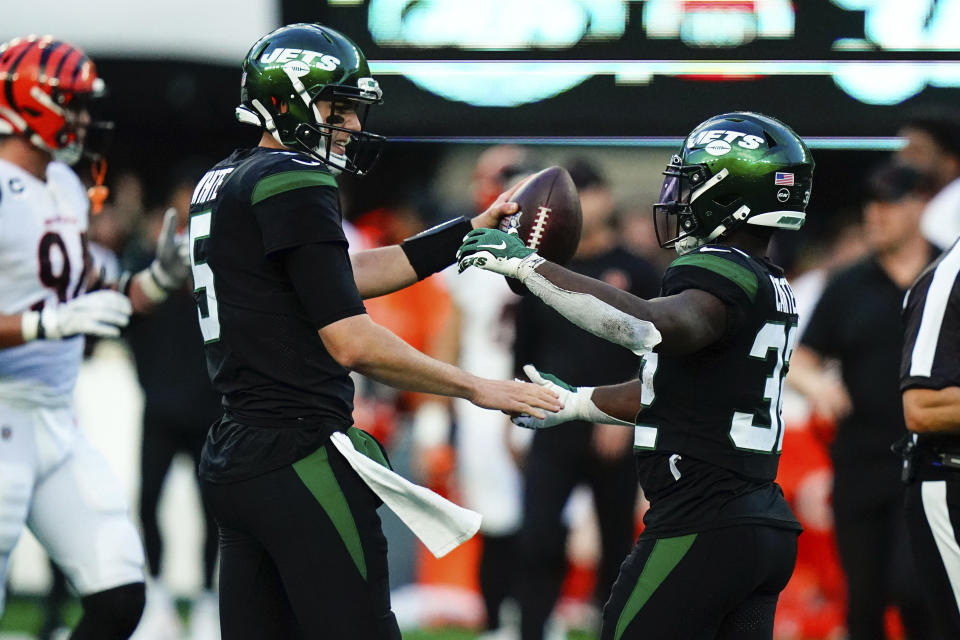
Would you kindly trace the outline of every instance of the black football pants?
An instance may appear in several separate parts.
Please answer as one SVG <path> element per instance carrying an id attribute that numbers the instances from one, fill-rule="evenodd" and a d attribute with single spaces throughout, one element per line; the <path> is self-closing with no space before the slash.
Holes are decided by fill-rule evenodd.
<path id="1" fill-rule="evenodd" d="M 341 639 L 400 640 L 400 630 L 390 606 L 387 560 L 387 544 L 376 509 L 381 502 L 352 469 L 331 443 L 292 465 L 247 480 L 225 484 L 203 483 L 220 531 L 220 611 L 222 640 L 286 640 Z"/>
<path id="2" fill-rule="evenodd" d="M 757 525 L 739 525 L 670 538 L 653 538 L 642 535 L 623 565 L 603 612 L 602 640 L 656 639 L 661 640 L 772 640 L 777 597 L 792 576 L 797 554 L 797 531 Z"/>

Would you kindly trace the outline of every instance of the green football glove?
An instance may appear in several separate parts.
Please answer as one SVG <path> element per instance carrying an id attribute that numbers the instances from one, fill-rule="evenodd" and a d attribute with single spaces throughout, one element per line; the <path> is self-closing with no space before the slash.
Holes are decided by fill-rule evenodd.
<path id="1" fill-rule="evenodd" d="M 584 400 L 589 403 L 593 388 L 588 387 L 578 388 L 570 385 L 551 374 L 539 372 L 533 364 L 527 364 L 522 368 L 530 381 L 556 393 L 564 407 L 556 413 L 546 412 L 546 419 L 539 419 L 526 414 L 522 414 L 511 419 L 514 424 L 523 428 L 536 429 L 548 428 L 568 421 L 584 419 L 580 414 Z"/>
<path id="2" fill-rule="evenodd" d="M 542 420 L 526 414 L 522 414 L 511 419 L 514 425 L 531 429 L 543 429 L 570 421 L 581 420 L 596 423 L 633 426 L 633 424 L 613 417 L 600 410 L 594 403 L 592 399 L 594 387 L 574 387 L 550 374 L 539 372 L 533 364 L 527 364 L 522 368 L 530 381 L 556 393 L 564 407 L 558 412 L 546 412 L 546 418 Z"/>
<path id="3" fill-rule="evenodd" d="M 526 247 L 516 234 L 511 234 L 495 229 L 482 228 L 470 231 L 465 237 L 463 243 L 457 252 L 458 268 L 461 273 L 468 267 L 473 266 L 517 279 L 523 282 L 536 267 L 544 261 L 534 250 Z"/>

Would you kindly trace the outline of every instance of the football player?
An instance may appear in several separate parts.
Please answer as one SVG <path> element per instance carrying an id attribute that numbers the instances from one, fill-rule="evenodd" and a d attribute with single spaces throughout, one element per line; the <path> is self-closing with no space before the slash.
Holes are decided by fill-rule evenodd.
<path id="1" fill-rule="evenodd" d="M 361 300 L 403 288 L 451 264 L 464 234 L 475 226 L 491 226 L 516 209 L 506 192 L 479 217 L 454 220 L 396 245 L 349 254 L 342 226 L 336 175 L 342 173 L 367 174 L 384 138 L 362 130 L 368 108 L 381 102 L 382 92 L 359 48 L 343 34 L 320 25 L 299 23 L 279 28 L 254 43 L 243 63 L 238 119 L 260 129 L 258 146 L 238 150 L 209 170 L 196 187 L 191 204 L 190 236 L 199 318 L 211 379 L 223 396 L 224 416 L 209 432 L 199 469 L 205 490 L 221 530 L 220 609 L 224 640 L 311 637 L 352 638 L 400 638 L 399 626 L 390 608 L 385 540 L 376 511 L 379 500 L 334 442 L 345 431 L 357 447 L 384 461 L 377 443 L 352 425 L 353 386 L 350 370 L 402 389 L 466 398 L 478 406 L 545 416 L 541 409 L 559 410 L 556 394 L 535 384 L 483 379 L 424 355 L 369 319 Z"/>
<path id="2" fill-rule="evenodd" d="M 781 269 L 765 258 L 773 229 L 798 230 L 804 222 L 812 181 L 813 160 L 805 143 L 782 122 L 753 112 L 719 114 L 701 123 L 688 135 L 666 169 L 659 203 L 653 207 L 659 242 L 681 254 L 664 273 L 660 297 L 646 301 L 542 259 L 514 236 L 491 230 L 471 231 L 460 250 L 460 268 L 475 266 L 517 278 L 532 292 L 578 326 L 644 355 L 639 379 L 612 386 L 574 388 L 530 366 L 524 368 L 530 379 L 559 392 L 565 408 L 543 420 L 526 416 L 515 420 L 523 426 L 545 428 L 574 419 L 633 426 L 639 482 L 651 504 L 642 534 L 624 564 L 604 610 L 602 636 L 606 640 L 640 637 L 770 639 L 778 595 L 792 575 L 799 525 L 775 481 L 783 434 L 779 393 L 796 337 L 795 299 Z"/>
<path id="3" fill-rule="evenodd" d="M 66 574 L 81 599 L 84 613 L 71 638 L 127 639 L 137 625 L 144 603 L 143 551 L 119 483 L 76 425 L 72 407 L 72 396 L 84 350 L 84 335 L 116 337 L 134 310 L 145 310 L 162 299 L 188 275 L 187 263 L 178 256 L 173 218 L 166 219 L 157 257 L 150 267 L 125 280 L 122 293 L 108 289 L 88 249 L 86 235 L 90 202 L 80 180 L 69 165 L 95 152 L 84 146 L 92 125 L 87 103 L 102 94 L 105 87 L 92 62 L 80 49 L 49 37 L 29 36 L 0 45 L 0 227 L 4 229 L 0 242 L 0 541 L 0 584 L 4 584 L 10 554 L 25 524 Z"/>

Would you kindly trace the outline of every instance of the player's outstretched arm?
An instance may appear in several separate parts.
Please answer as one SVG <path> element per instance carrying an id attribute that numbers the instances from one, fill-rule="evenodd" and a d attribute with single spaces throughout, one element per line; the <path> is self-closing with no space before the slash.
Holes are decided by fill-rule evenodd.
<path id="1" fill-rule="evenodd" d="M 600 337 L 643 355 L 659 344 L 661 351 L 669 353 L 687 353 L 696 351 L 714 342 L 722 336 L 726 328 L 726 309 L 722 301 L 708 292 L 692 289 L 673 296 L 645 300 L 606 283 L 577 273 L 542 258 L 515 236 L 496 230 L 480 230 L 469 233 L 458 253 L 460 270 L 473 266 L 518 279 L 535 295 L 576 325 Z"/>
<path id="2" fill-rule="evenodd" d="M 326 348 L 333 358 L 344 367 L 394 387 L 412 391 L 464 398 L 481 407 L 500 410 L 513 414 L 525 413 L 541 418 L 545 417 L 545 411 L 558 411 L 562 406 L 555 393 L 532 383 L 486 379 L 478 377 L 451 365 L 432 358 L 415 349 L 387 329 L 375 323 L 366 314 L 358 314 L 336 321 L 320 329 L 319 334 Z"/>
<path id="3" fill-rule="evenodd" d="M 406 287 L 443 269 L 455 262 L 457 250 L 466 234 L 473 229 L 496 227 L 503 217 L 516 213 L 517 205 L 508 199 L 522 186 L 522 181 L 500 195 L 487 210 L 471 219 L 459 218 L 446 222 L 407 239 L 402 244 L 366 250 L 351 252 L 351 262 L 357 287 L 363 299 L 381 296 Z"/>

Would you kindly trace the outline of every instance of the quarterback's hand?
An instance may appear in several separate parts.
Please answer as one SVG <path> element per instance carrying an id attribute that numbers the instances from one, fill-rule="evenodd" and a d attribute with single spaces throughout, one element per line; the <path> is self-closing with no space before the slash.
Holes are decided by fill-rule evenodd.
<path id="1" fill-rule="evenodd" d="M 467 234 L 457 253 L 458 267 L 460 272 L 471 266 L 494 272 L 523 281 L 543 260 L 534 250 L 526 247 L 517 235 L 494 229 L 475 229 Z"/>
<path id="2" fill-rule="evenodd" d="M 546 373 L 541 374 L 531 363 L 523 366 L 523 371 L 532 382 L 555 393 L 563 404 L 563 408 L 557 412 L 547 413 L 543 419 L 526 414 L 513 417 L 512 422 L 518 426 L 531 429 L 544 429 L 569 421 L 583 419 L 579 411 L 584 393 L 588 402 L 594 388 L 580 388 L 574 387 L 554 376 Z"/>
<path id="3" fill-rule="evenodd" d="M 513 380 L 495 380 L 479 378 L 473 393 L 468 399 L 474 404 L 481 407 L 491 409 L 498 409 L 511 415 L 528 414 L 540 418 L 545 418 L 548 412 L 554 412 L 562 409 L 562 405 L 555 392 L 530 383 Z"/>
<path id="4" fill-rule="evenodd" d="M 158 241 L 155 258 L 149 267 L 150 273 L 158 285 L 164 289 L 171 290 L 179 288 L 185 281 L 190 272 L 188 237 L 185 233 L 177 234 L 177 209 L 170 207 L 165 213 Z"/>
<path id="5" fill-rule="evenodd" d="M 509 189 L 499 195 L 493 203 L 482 213 L 471 219 L 471 223 L 474 229 L 487 228 L 497 228 L 502 218 L 516 213 L 519 206 L 510 199 L 531 176 L 528 176 L 520 180 Z"/>
<path id="6" fill-rule="evenodd" d="M 65 303 L 48 305 L 38 312 L 28 312 L 22 315 L 23 336 L 25 341 L 37 339 L 61 339 L 83 334 L 105 337 L 117 337 L 120 333 L 120 329 L 128 324 L 132 308 L 130 301 L 127 297 L 113 290 L 102 290 L 82 295 Z"/>

